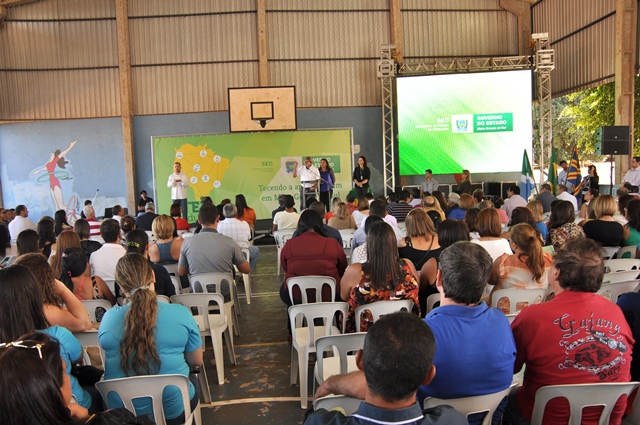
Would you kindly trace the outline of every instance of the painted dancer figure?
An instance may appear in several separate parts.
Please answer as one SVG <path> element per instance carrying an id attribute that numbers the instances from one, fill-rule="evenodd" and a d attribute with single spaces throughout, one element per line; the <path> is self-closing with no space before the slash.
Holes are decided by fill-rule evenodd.
<path id="1" fill-rule="evenodd" d="M 77 139 L 70 143 L 68 148 L 61 152 L 59 149 L 51 153 L 49 162 L 42 167 L 32 172 L 32 176 L 44 171 L 48 173 L 51 195 L 55 206 L 54 210 L 63 210 L 71 212 L 68 207 L 64 202 L 60 181 L 58 177 L 63 180 L 67 180 L 71 179 L 70 175 L 68 171 L 60 172 L 56 173 L 56 166 L 66 171 L 66 165 L 68 162 L 64 158 L 77 142 Z M 43 178 L 38 178 L 38 182 L 43 182 Z"/>

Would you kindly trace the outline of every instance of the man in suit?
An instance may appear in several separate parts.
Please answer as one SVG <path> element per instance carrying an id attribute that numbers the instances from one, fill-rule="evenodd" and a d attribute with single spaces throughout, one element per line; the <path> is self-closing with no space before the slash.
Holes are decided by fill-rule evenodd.
<path id="1" fill-rule="evenodd" d="M 154 220 L 158 215 L 155 212 L 155 206 L 153 202 L 148 202 L 145 206 L 145 213 L 141 215 L 136 218 L 136 227 L 143 230 L 148 231 L 152 231 L 152 224 Z"/>

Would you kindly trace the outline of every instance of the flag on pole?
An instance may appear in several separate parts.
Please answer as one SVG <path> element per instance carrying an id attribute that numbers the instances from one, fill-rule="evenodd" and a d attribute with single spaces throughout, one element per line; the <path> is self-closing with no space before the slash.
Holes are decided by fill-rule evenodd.
<path id="1" fill-rule="evenodd" d="M 535 186 L 533 179 L 533 175 L 531 167 L 526 149 L 524 150 L 522 168 L 519 187 L 520 185 L 521 196 L 527 201 L 531 193 Z"/>
<path id="2" fill-rule="evenodd" d="M 555 152 L 552 148 L 552 150 L 549 167 L 548 176 L 548 183 L 551 187 L 551 192 L 555 197 L 557 188 L 557 165 Z"/>
<path id="3" fill-rule="evenodd" d="M 567 186 L 571 185 L 572 190 L 570 189 L 574 196 L 577 196 L 581 189 L 581 185 L 580 185 L 582 178 L 580 174 L 580 167 L 579 163 L 578 158 L 577 146 L 574 146 L 573 153 L 567 176 Z"/>

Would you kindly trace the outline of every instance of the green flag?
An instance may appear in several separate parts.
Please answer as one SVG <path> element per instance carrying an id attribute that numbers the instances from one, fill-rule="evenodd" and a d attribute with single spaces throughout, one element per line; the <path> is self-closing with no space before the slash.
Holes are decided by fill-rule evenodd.
<path id="1" fill-rule="evenodd" d="M 555 197 L 557 188 L 557 165 L 555 152 L 552 148 L 552 152 L 550 160 L 547 183 L 551 186 L 551 192 Z"/>

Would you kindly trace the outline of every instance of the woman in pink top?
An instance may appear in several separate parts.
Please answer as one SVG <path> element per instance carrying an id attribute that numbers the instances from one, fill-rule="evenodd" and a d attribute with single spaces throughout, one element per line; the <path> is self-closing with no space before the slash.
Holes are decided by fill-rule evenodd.
<path id="1" fill-rule="evenodd" d="M 531 225 L 524 223 L 519 223 L 511 229 L 510 245 L 515 254 L 504 254 L 495 260 L 489 281 L 489 285 L 495 285 L 492 291 L 511 288 L 520 289 L 546 289 L 548 285 L 548 271 L 551 266 L 552 260 L 550 254 L 542 252 L 542 244 L 536 230 Z M 508 299 L 503 299 L 498 304 L 497 308 L 509 308 Z M 502 301 L 506 301 L 504 306 Z"/>

